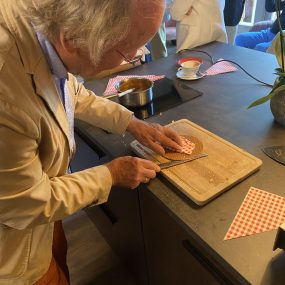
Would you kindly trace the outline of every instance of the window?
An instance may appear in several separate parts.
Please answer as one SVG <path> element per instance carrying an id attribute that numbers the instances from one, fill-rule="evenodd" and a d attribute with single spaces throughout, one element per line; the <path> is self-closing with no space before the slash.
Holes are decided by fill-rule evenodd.
<path id="1" fill-rule="evenodd" d="M 254 24 L 255 20 L 255 16 L 257 0 L 246 0 L 245 3 L 245 5 L 241 21 L 241 23 L 239 24 L 247 26 L 251 26 Z"/>
<path id="2" fill-rule="evenodd" d="M 265 10 L 265 0 L 246 0 L 245 2 L 245 6 L 241 21 L 239 27 L 239 33 L 243 32 L 247 32 L 255 23 L 266 20 L 270 20 L 272 16 L 273 13 L 267 13 Z"/>

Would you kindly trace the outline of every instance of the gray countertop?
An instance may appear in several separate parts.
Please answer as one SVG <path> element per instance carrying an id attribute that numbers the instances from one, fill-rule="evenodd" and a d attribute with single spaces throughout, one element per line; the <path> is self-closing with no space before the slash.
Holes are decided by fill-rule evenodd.
<path id="1" fill-rule="evenodd" d="M 169 212 L 197 241 L 206 253 L 217 261 L 219 265 L 236 276 L 240 275 L 241 282 L 255 284 L 285 284 L 285 274 L 283 269 L 285 265 L 285 254 L 281 250 L 272 251 L 276 230 L 241 238 L 225 241 L 223 239 L 246 194 L 251 186 L 280 195 L 285 196 L 284 187 L 285 183 L 284 166 L 270 159 L 261 150 L 262 146 L 285 145 L 285 128 L 274 122 L 268 103 L 256 108 L 247 110 L 247 106 L 256 99 L 267 94 L 271 89 L 256 82 L 239 69 L 235 72 L 213 76 L 208 76 L 200 80 L 184 82 L 195 89 L 202 91 L 203 95 L 148 119 L 147 121 L 167 124 L 174 120 L 185 118 L 190 120 L 221 137 L 244 149 L 262 160 L 263 164 L 260 170 L 232 188 L 203 207 L 198 207 L 160 176 L 149 183 L 148 188 L 166 208 Z M 274 56 L 260 52 L 218 43 L 213 43 L 199 49 L 206 51 L 212 55 L 214 59 L 222 58 L 236 61 L 249 72 L 259 79 L 272 84 L 275 78 L 273 74 L 277 64 Z M 123 73 L 140 75 L 149 74 L 164 74 L 171 79 L 175 75 L 177 68 L 177 59 L 187 56 L 198 56 L 204 58 L 204 64 L 202 68 L 207 68 L 210 64 L 209 60 L 205 54 L 192 51 L 179 55 L 171 55 L 170 57 L 153 62 Z M 105 133 L 79 121 L 78 126 L 83 129 L 110 154 L 114 156 L 130 154 L 129 144 L 132 140 L 131 136 L 119 137 Z M 102 93 L 107 83 L 107 79 L 85 82 L 86 87 L 94 91 L 98 95 Z"/>

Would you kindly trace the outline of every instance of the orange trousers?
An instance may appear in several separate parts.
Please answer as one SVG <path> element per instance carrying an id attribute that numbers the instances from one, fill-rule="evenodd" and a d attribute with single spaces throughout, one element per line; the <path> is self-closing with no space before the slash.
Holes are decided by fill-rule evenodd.
<path id="1" fill-rule="evenodd" d="M 54 230 L 53 243 L 52 252 L 53 256 L 48 270 L 34 285 L 70 285 L 69 278 L 69 273 L 66 261 L 67 251 L 67 242 L 62 225 L 62 221 L 57 221 L 54 226 Z"/>

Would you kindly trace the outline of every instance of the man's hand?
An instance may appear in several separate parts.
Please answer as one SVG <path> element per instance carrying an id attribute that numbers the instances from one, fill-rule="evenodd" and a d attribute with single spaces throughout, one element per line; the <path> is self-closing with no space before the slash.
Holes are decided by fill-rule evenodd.
<path id="1" fill-rule="evenodd" d="M 160 172 L 160 168 L 158 165 L 151 161 L 143 159 L 136 157 L 126 156 L 117 158 L 106 164 L 112 176 L 113 182 L 113 186 L 117 186 L 129 188 L 133 189 L 137 187 L 141 183 L 148 183 L 150 179 L 154 178 L 156 176 L 156 172 Z"/>
<path id="2" fill-rule="evenodd" d="M 133 118 L 129 124 L 127 131 L 131 133 L 137 140 L 145 146 L 151 149 L 160 155 L 164 155 L 165 153 L 164 147 L 171 148 L 178 151 L 181 151 L 182 142 L 178 134 L 174 131 L 169 128 L 164 127 L 158 124 L 149 124 L 143 121 Z"/>

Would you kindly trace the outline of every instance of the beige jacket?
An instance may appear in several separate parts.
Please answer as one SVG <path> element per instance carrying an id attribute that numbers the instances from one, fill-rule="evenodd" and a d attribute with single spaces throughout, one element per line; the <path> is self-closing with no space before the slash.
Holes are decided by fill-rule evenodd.
<path id="1" fill-rule="evenodd" d="M 30 23 L 23 18 L 19 4 L 19 0 L 0 0 L 0 285 L 19 285 L 32 284 L 36 281 L 47 271 L 51 258 L 51 252 L 53 233 L 53 222 L 61 219 L 94 202 L 99 204 L 107 200 L 112 184 L 111 174 L 106 166 L 99 166 L 68 175 L 66 173 L 72 153 L 69 148 L 69 131 L 67 118 L 51 74 L 44 56 Z M 76 82 L 75 76 L 69 75 L 68 86 L 75 110 L 75 117 L 111 132 L 122 134 L 126 129 L 133 114 L 121 106 L 96 96 Z"/>
<path id="2" fill-rule="evenodd" d="M 174 0 L 170 9 L 170 13 L 173 19 L 177 21 L 177 25 L 176 27 L 177 31 L 176 35 L 177 39 L 177 51 L 185 49 L 190 49 L 205 44 L 215 41 L 227 42 L 227 38 L 224 21 L 223 13 L 225 2 L 225 0 Z M 192 11 L 189 14 L 188 11 Z"/>

